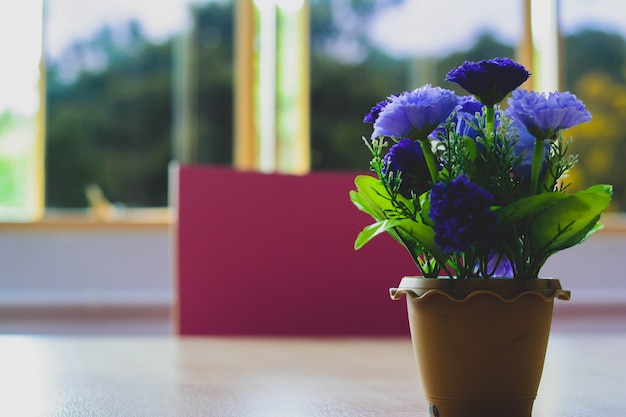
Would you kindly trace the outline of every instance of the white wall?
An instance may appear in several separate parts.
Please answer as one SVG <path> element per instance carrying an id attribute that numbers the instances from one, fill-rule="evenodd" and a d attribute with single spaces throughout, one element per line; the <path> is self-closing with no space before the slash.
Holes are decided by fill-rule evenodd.
<path id="1" fill-rule="evenodd" d="M 584 329 L 586 331 L 626 331 L 626 233 L 606 230 L 598 232 L 582 244 L 560 252 L 549 259 L 542 271 L 543 276 L 557 278 L 561 281 L 563 288 L 571 290 L 571 300 L 566 302 L 555 301 L 555 309 L 554 328 L 568 330 Z"/>
<path id="2" fill-rule="evenodd" d="M 29 332 L 46 333 L 69 332 L 110 333 L 166 333 L 171 331 L 169 315 L 173 297 L 171 242 L 167 226 L 150 228 L 116 228 L 22 229 L 0 230 L 0 332 Z"/>
<path id="3" fill-rule="evenodd" d="M 116 228 L 22 229 L 0 228 L 0 332 L 16 333 L 172 333 L 171 308 L 175 296 L 174 291 L 171 240 L 168 226 L 148 228 Z M 564 330 L 626 330 L 626 271 L 622 263 L 626 257 L 626 232 L 601 231 L 582 245 L 564 251 L 552 257 L 542 271 L 542 276 L 559 278 L 564 288 L 572 290 L 572 300 L 567 302 L 556 300 L 554 328 Z"/>

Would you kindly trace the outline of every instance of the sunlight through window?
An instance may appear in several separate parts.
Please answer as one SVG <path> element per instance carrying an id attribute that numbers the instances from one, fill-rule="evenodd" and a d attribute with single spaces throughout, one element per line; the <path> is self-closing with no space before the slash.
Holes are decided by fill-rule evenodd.
<path id="1" fill-rule="evenodd" d="M 7 57 L 0 68 L 0 220 L 23 221 L 35 219 L 42 214 L 43 204 L 43 104 L 40 98 L 43 85 L 41 80 L 42 10 L 42 0 L 27 0 L 18 2 L 4 2 L 0 4 L 0 55 Z"/>

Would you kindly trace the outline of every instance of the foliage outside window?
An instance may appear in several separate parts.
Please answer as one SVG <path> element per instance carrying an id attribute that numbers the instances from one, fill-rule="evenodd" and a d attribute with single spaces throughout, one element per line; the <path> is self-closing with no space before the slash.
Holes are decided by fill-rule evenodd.
<path id="1" fill-rule="evenodd" d="M 98 184 L 109 199 L 127 206 L 162 206 L 167 204 L 168 166 L 172 158 L 174 65 L 176 38 L 157 43 L 149 40 L 138 22 L 130 22 L 124 27 L 104 27 L 89 40 L 74 43 L 60 58 L 48 61 L 46 178 L 47 184 L 47 205 L 55 207 L 85 207 L 84 190 L 90 184 Z M 411 85 L 413 61 L 407 58 L 394 58 L 373 44 L 365 24 L 346 28 L 338 17 L 340 11 L 358 22 L 365 22 L 385 7 L 402 2 L 398 0 L 356 1 L 311 0 L 311 167 L 317 170 L 362 169 L 362 161 L 368 158 L 367 151 L 356 138 L 368 135 L 368 126 L 360 122 L 373 103 L 382 100 L 389 91 L 400 91 L 416 87 Z M 626 134 L 615 127 L 626 124 L 626 41 L 620 34 L 582 29 L 564 35 L 563 66 L 564 80 L 562 89 L 571 91 L 584 101 L 594 118 L 591 122 L 572 130 L 574 152 L 586 154 L 581 163 L 571 174 L 581 187 L 596 183 L 612 183 L 615 187 L 613 210 L 626 210 L 626 167 L 621 162 L 626 156 Z M 197 27 L 195 50 L 197 133 L 198 139 L 197 162 L 226 165 L 232 161 L 233 3 L 229 1 L 212 1 L 194 5 L 192 15 Z M 432 59 L 432 74 L 442 74 L 466 60 L 476 61 L 496 56 L 515 56 L 516 47 L 486 31 L 469 47 Z M 432 84 L 455 88 L 442 79 L 434 78 Z"/>

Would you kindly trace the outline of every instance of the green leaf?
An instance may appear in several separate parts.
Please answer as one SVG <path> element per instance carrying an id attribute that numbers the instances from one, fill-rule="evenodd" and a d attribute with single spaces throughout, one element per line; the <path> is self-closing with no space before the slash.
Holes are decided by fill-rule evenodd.
<path id="1" fill-rule="evenodd" d="M 500 224 L 506 225 L 520 220 L 531 215 L 534 215 L 555 205 L 564 199 L 568 198 L 568 195 L 561 193 L 545 193 L 523 198 L 505 206 L 501 207 L 496 210 L 500 220 Z"/>
<path id="2" fill-rule="evenodd" d="M 378 220 L 386 218 L 385 212 L 395 211 L 391 201 L 391 197 L 384 186 L 377 177 L 365 175 L 358 175 L 355 180 L 355 184 L 362 199 L 361 202 L 367 201 L 369 209 L 368 213 Z M 402 201 L 406 204 L 411 204 L 408 200 L 404 199 L 400 196 L 397 196 L 399 201 Z"/>
<path id="3" fill-rule="evenodd" d="M 358 250 L 375 237 L 383 233 L 388 232 L 393 232 L 393 228 L 396 227 L 399 221 L 397 220 L 383 220 L 367 226 L 358 234 L 353 247 Z"/>
<path id="4" fill-rule="evenodd" d="M 461 138 L 463 145 L 463 149 L 467 150 L 467 155 L 469 159 L 471 162 L 475 161 L 477 156 L 478 156 L 479 152 L 477 144 L 475 140 L 468 136 L 464 136 Z"/>
<path id="5" fill-rule="evenodd" d="M 442 252 L 435 242 L 435 234 L 434 230 L 431 226 L 408 219 L 403 219 L 398 222 L 395 229 L 403 241 L 411 241 L 420 248 L 420 254 L 425 250 L 437 259 L 442 265 L 448 257 Z"/>
<path id="6" fill-rule="evenodd" d="M 358 249 L 375 237 L 385 232 L 388 233 L 407 248 L 416 259 L 425 249 L 433 255 L 441 253 L 434 241 L 434 232 L 432 227 L 411 219 L 404 218 L 388 219 L 385 213 L 396 212 L 386 190 L 377 178 L 370 176 L 358 176 L 355 181 L 358 192 L 352 191 L 350 195 L 353 202 L 359 209 L 371 215 L 377 222 L 364 228 L 358 236 L 355 242 L 355 248 Z M 396 196 L 398 200 L 409 207 L 412 206 L 412 202 L 400 196 Z"/>
<path id="7" fill-rule="evenodd" d="M 358 191 L 350 191 L 350 198 L 354 205 L 360 210 L 366 213 L 379 222 L 386 220 L 385 210 L 394 209 L 391 203 L 384 187 L 377 178 L 365 175 L 360 175 L 354 180 Z M 374 234 L 368 237 L 368 233 L 364 229 L 357 237 L 354 248 L 358 249 L 382 232 Z M 404 244 L 392 227 L 385 230 L 400 244 Z M 373 224 L 367 227 L 374 227 Z"/>
<path id="8" fill-rule="evenodd" d="M 561 199 L 536 215 L 532 220 L 530 232 L 533 240 L 533 246 L 548 254 L 554 253 L 582 242 L 601 227 L 598 223 L 601 214 L 609 205 L 612 194 L 612 187 L 608 185 L 596 185 L 582 191 L 568 195 L 556 193 L 565 197 Z"/>
<path id="9" fill-rule="evenodd" d="M 384 215 L 377 206 L 375 206 L 362 194 L 356 191 L 350 191 L 350 198 L 353 203 L 359 210 L 364 212 L 370 215 L 376 220 L 382 220 L 385 218 Z"/>
<path id="10" fill-rule="evenodd" d="M 416 263 L 419 263 L 419 258 L 425 251 L 434 257 L 442 266 L 447 260 L 449 255 L 442 253 L 434 241 L 434 230 L 429 226 L 410 219 L 399 219 L 395 220 L 386 220 L 380 221 L 365 227 L 358 236 L 355 242 L 355 249 L 359 249 L 375 237 L 383 233 L 388 232 L 398 240 L 410 253 Z"/>
<path id="11" fill-rule="evenodd" d="M 355 241 L 355 250 L 360 248 L 375 237 L 383 233 L 387 232 L 407 249 L 415 261 L 419 263 L 418 259 L 425 251 L 434 257 L 442 265 L 447 261 L 448 255 L 442 252 L 435 242 L 435 233 L 431 226 L 409 218 L 400 218 L 388 219 L 385 213 L 396 212 L 389 195 L 384 187 L 376 177 L 362 175 L 356 178 L 355 182 L 358 191 L 352 191 L 350 195 L 353 202 L 359 209 L 371 215 L 377 222 L 367 226 L 360 232 Z M 398 195 L 397 200 L 408 207 L 412 207 L 413 202 Z"/>
<path id="12" fill-rule="evenodd" d="M 386 190 L 379 184 L 379 180 L 373 177 L 364 175 L 360 175 L 354 180 L 358 191 L 350 191 L 350 197 L 352 202 L 358 209 L 367 213 L 375 219 L 377 220 L 381 220 L 385 219 L 384 209 L 391 207 L 391 203 L 383 197 L 373 191 L 380 186 L 385 193 L 383 196 L 387 196 Z"/>

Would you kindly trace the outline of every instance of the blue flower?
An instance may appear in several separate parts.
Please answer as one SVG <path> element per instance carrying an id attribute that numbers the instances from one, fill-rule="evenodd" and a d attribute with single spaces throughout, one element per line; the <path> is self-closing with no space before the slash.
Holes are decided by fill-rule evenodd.
<path id="1" fill-rule="evenodd" d="M 476 140 L 478 136 L 482 136 L 482 132 L 479 128 L 479 121 L 477 117 L 473 114 L 463 112 L 459 112 L 457 117 L 456 126 L 456 131 L 460 136 L 465 137 L 469 137 L 474 140 Z"/>
<path id="2" fill-rule="evenodd" d="M 464 96 L 460 98 L 460 106 L 459 112 L 463 112 L 468 113 L 474 115 L 478 113 L 482 114 L 483 104 L 474 97 L 472 96 Z"/>
<path id="3" fill-rule="evenodd" d="M 472 96 L 465 96 L 460 99 L 461 107 L 457 113 L 456 122 L 456 132 L 461 136 L 469 137 L 475 140 L 477 137 L 482 135 L 481 131 L 476 129 L 480 126 L 477 114 L 482 115 L 483 105 Z"/>
<path id="4" fill-rule="evenodd" d="M 504 256 L 502 256 L 494 252 L 490 252 L 488 256 L 487 269 L 487 273 L 494 277 L 503 278 L 512 278 L 514 274 L 512 266 L 509 260 Z"/>
<path id="5" fill-rule="evenodd" d="M 583 103 L 573 94 L 569 92 L 562 92 L 540 93 L 518 89 L 513 92 L 512 97 L 508 100 L 509 106 L 505 111 L 508 116 L 522 123 L 537 140 L 552 139 L 558 131 L 572 127 L 591 120 L 591 115 L 586 109 Z"/>
<path id="6" fill-rule="evenodd" d="M 415 90 L 395 96 L 389 98 L 389 103 L 382 108 L 374 124 L 373 138 L 384 136 L 396 138 L 405 138 L 426 140 L 431 132 L 447 119 L 450 114 L 458 108 L 458 98 L 454 92 L 437 87 L 426 85 Z"/>
<path id="7" fill-rule="evenodd" d="M 438 183 L 433 186 L 431 192 L 431 204 L 429 214 L 434 223 L 435 239 L 436 244 L 445 252 L 464 252 L 474 245 L 487 242 L 495 229 L 498 219 L 497 215 L 491 208 L 493 201 L 493 196 L 489 193 L 470 181 L 466 176 L 461 175 L 448 184 Z"/>
<path id="8" fill-rule="evenodd" d="M 385 157 L 385 161 L 387 169 L 392 172 L 401 172 L 401 182 L 399 190 L 400 194 L 407 198 L 411 198 L 413 193 L 418 196 L 427 191 L 430 187 L 430 174 L 424 156 L 422 148 L 419 142 L 404 138 L 390 148 Z M 382 171 L 386 172 L 386 169 Z"/>
<path id="9" fill-rule="evenodd" d="M 484 60 L 477 62 L 466 61 L 463 65 L 452 70 L 447 75 L 445 80 L 458 84 L 467 91 L 477 97 L 480 102 L 489 107 L 492 107 L 503 99 L 509 93 L 518 87 L 531 75 L 522 65 L 517 63 L 509 58 L 495 58 L 488 60 Z"/>
<path id="10" fill-rule="evenodd" d="M 373 107 L 371 109 L 369 113 L 365 116 L 363 121 L 366 123 L 375 123 L 376 119 L 377 119 L 380 112 L 390 102 L 390 99 L 386 99 L 378 103 Z"/>

